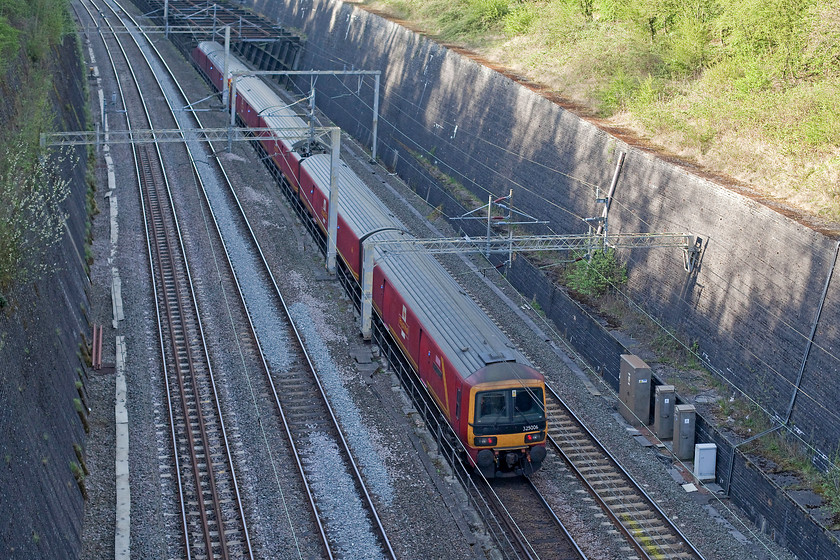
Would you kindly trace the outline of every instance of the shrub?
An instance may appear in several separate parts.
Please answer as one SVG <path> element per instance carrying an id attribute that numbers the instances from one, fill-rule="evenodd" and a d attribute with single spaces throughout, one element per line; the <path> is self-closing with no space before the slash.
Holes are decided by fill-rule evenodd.
<path id="1" fill-rule="evenodd" d="M 829 509 L 835 514 L 840 514 L 840 467 L 836 458 L 835 461 L 828 467 L 827 471 L 822 477 L 822 492 L 828 503 Z"/>
<path id="2" fill-rule="evenodd" d="M 0 207 L 0 290 L 8 290 L 12 285 L 34 280 L 49 270 L 51 266 L 42 259 L 47 249 L 60 241 L 64 233 L 64 216 L 60 206 L 69 193 L 68 181 L 57 176 L 56 171 L 59 161 L 37 157 L 24 145 L 8 145 L 0 158 L 0 200 L 5 201 Z"/>
<path id="3" fill-rule="evenodd" d="M 577 260 L 567 267 L 564 276 L 564 284 L 572 291 L 584 296 L 598 298 L 612 291 L 625 284 L 627 280 L 626 265 L 618 261 L 614 249 L 595 250 L 589 259 L 579 255 Z"/>
<path id="4" fill-rule="evenodd" d="M 627 107 L 630 103 L 640 86 L 639 82 L 628 74 L 623 70 L 617 70 L 608 84 L 596 92 L 596 96 L 600 101 L 598 109 L 601 115 L 607 116 L 612 114 Z"/>
<path id="5" fill-rule="evenodd" d="M 467 0 L 464 9 L 450 14 L 449 19 L 449 24 L 444 31 L 444 36 L 455 35 L 463 33 L 468 35 L 488 30 L 501 22 L 510 11 L 508 0 Z"/>
<path id="6" fill-rule="evenodd" d="M 8 19 L 4 16 L 0 15 L 0 72 L 4 73 L 9 61 L 15 57 L 18 49 L 18 39 L 19 31 L 10 25 Z"/>

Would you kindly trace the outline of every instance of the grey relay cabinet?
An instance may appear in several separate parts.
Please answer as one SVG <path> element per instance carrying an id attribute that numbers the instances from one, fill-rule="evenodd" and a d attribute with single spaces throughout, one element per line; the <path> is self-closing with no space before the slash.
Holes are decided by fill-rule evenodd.
<path id="1" fill-rule="evenodd" d="M 651 371 L 648 365 L 636 355 L 621 355 L 619 397 L 621 402 L 620 407 L 623 416 L 632 426 L 639 427 L 647 424 L 650 419 Z"/>

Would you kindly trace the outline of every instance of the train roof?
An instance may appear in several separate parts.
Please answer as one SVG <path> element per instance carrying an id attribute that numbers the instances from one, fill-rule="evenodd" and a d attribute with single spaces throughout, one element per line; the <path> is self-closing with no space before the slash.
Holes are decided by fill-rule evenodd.
<path id="1" fill-rule="evenodd" d="M 378 264 L 422 324 L 424 329 L 435 341 L 456 369 L 465 377 L 475 376 L 473 382 L 509 379 L 513 368 L 522 379 L 542 379 L 541 374 L 535 371 L 512 343 L 432 255 L 426 252 L 404 253 L 387 253 L 378 248 L 376 258 Z M 347 225 L 352 228 L 359 239 L 367 237 L 380 241 L 402 240 L 409 235 L 399 220 L 344 162 L 340 160 L 339 177 L 339 210 Z M 268 126 L 277 128 L 307 126 L 290 108 L 283 105 L 280 96 L 258 77 L 244 77 L 237 80 L 237 90 L 257 112 L 266 112 L 265 120 Z M 317 154 L 304 159 L 302 165 L 329 199 L 330 154 Z M 224 48 L 216 42 L 201 42 L 198 46 L 213 64 L 223 67 Z M 230 56 L 229 67 L 231 72 L 249 70 L 236 56 Z M 522 367 L 514 367 L 512 361 Z"/>
<path id="2" fill-rule="evenodd" d="M 477 373 L 481 378 L 473 381 L 490 381 L 497 368 L 487 369 L 492 363 L 515 362 L 526 367 L 530 364 L 507 337 L 432 255 L 424 251 L 408 253 L 388 253 L 386 249 L 378 248 L 375 258 L 390 282 L 395 286 L 430 335 L 465 378 Z M 392 230 L 379 232 L 370 237 L 377 241 L 391 241 L 404 239 L 406 234 Z M 539 374 L 529 368 L 524 368 L 520 375 L 525 379 L 539 378 Z"/>
<path id="3" fill-rule="evenodd" d="M 263 117 L 267 127 L 278 129 L 275 134 L 279 137 L 287 140 L 290 145 L 303 138 L 301 131 L 283 130 L 308 128 L 307 122 L 296 113 L 279 95 L 272 87 L 256 76 L 245 76 L 237 79 L 236 88 L 238 94 L 245 98 L 251 108 Z M 198 47 L 217 68 L 223 68 L 224 62 L 224 47 L 218 43 L 211 41 L 200 42 Z M 230 73 L 252 70 L 232 54 L 227 62 Z"/>
<path id="4" fill-rule="evenodd" d="M 531 366 L 509 340 L 432 255 L 426 252 L 394 254 L 378 250 L 376 261 L 423 325 L 424 330 L 433 338 L 459 372 L 466 377 L 478 372 L 477 382 L 481 380 L 490 381 L 499 368 L 486 369 L 489 364 L 514 361 L 525 366 Z M 339 212 L 360 240 L 370 234 L 370 239 L 378 241 L 396 241 L 414 237 L 404 231 L 403 225 L 383 203 L 345 163 L 341 160 L 339 180 Z M 329 185 L 330 155 L 318 154 L 305 159 L 302 165 L 321 189 Z M 538 373 L 528 370 L 521 373 L 523 378 L 540 378 Z"/>
<path id="5" fill-rule="evenodd" d="M 379 199 L 344 161 L 340 159 L 338 189 L 339 211 L 347 224 L 353 229 L 359 239 L 371 232 L 385 228 L 393 228 L 404 229 L 403 225 L 398 219 Z M 328 190 L 330 173 L 330 162 L 331 156 L 327 154 L 316 154 L 304 159 L 301 165 L 315 181 L 319 186 L 324 185 Z M 326 189 L 324 195 L 329 199 L 329 193 Z"/>

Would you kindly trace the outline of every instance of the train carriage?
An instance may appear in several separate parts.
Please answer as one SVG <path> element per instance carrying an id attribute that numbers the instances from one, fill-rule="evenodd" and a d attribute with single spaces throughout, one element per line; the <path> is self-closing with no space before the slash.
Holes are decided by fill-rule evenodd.
<path id="1" fill-rule="evenodd" d="M 302 156 L 298 147 L 304 142 L 299 129 L 308 128 L 308 124 L 291 108 L 280 99 L 270 86 L 256 76 L 242 76 L 237 81 L 237 114 L 247 126 L 255 128 L 272 128 L 276 130 L 272 135 L 265 134 L 266 140 L 259 140 L 267 153 L 288 180 L 296 179 L 290 186 L 296 191 L 298 187 L 297 179 Z M 200 42 L 193 52 L 193 56 L 198 66 L 209 78 L 212 84 L 219 90 L 222 86 L 222 73 L 224 65 L 224 49 L 220 44 L 213 42 Z M 250 69 L 234 56 L 230 56 L 228 63 L 230 73 L 247 71 Z"/>
<path id="2" fill-rule="evenodd" d="M 545 456 L 544 444 L 546 423 L 544 411 L 543 376 L 533 369 L 507 338 L 450 276 L 434 257 L 428 253 L 386 254 L 375 255 L 373 302 L 374 308 L 464 443 L 472 461 L 489 477 L 530 473 L 538 468 Z M 398 241 L 410 236 L 399 221 L 355 174 L 342 161 L 339 166 L 337 252 L 356 279 L 360 277 L 364 241 Z M 326 233 L 329 198 L 330 155 L 316 155 L 305 159 L 301 167 L 301 196 L 307 198 L 308 206 Z"/>
<path id="3" fill-rule="evenodd" d="M 405 230 L 402 224 L 395 216 L 342 160 L 338 170 L 338 223 L 336 244 L 338 253 L 357 282 L 361 276 L 362 252 L 361 242 L 373 232 L 383 230 Z M 329 194 L 331 156 L 327 154 L 316 154 L 305 159 L 301 166 L 301 197 L 306 200 L 306 205 L 317 220 L 322 232 L 326 235 L 328 223 Z"/>
<path id="4" fill-rule="evenodd" d="M 536 371 L 431 254 L 426 252 L 390 253 L 376 247 L 373 281 L 373 307 L 447 418 L 471 461 L 486 477 L 526 475 L 538 469 L 545 457 L 546 424 L 543 375 Z M 330 199 L 330 156 L 299 149 L 294 139 L 280 129 L 305 125 L 269 86 L 255 77 L 246 77 L 237 82 L 237 111 L 241 120 L 251 127 L 271 127 L 278 130 L 260 141 L 297 194 L 325 237 Z M 337 253 L 357 282 L 360 276 L 365 241 L 393 241 L 410 237 L 400 222 L 348 166 L 341 161 L 338 171 Z M 222 87 L 223 49 L 218 43 L 204 42 L 193 51 L 197 63 L 217 88 Z M 240 71 L 246 67 L 231 55 L 230 71 Z"/>
<path id="5" fill-rule="evenodd" d="M 528 474 L 538 469 L 545 456 L 545 437 L 546 423 L 542 374 L 533 369 L 507 338 L 432 256 L 426 252 L 380 253 L 375 256 L 373 300 L 374 307 L 452 425 L 474 464 L 488 477 Z M 394 241 L 404 235 L 396 231 L 382 231 L 371 236 L 372 241 Z"/>

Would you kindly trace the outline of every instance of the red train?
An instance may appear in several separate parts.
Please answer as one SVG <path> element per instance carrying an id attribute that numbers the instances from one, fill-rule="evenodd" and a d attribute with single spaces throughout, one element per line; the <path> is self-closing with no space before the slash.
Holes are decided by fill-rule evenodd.
<path id="1" fill-rule="evenodd" d="M 546 424 L 543 375 L 536 371 L 430 253 L 377 254 L 375 258 L 373 308 L 442 410 L 463 445 L 471 463 L 488 478 L 529 474 L 537 470 L 546 456 L 545 444 Z M 338 213 L 337 253 L 357 284 L 361 273 L 363 240 L 383 241 L 405 239 L 408 235 L 399 221 L 342 161 L 339 174 L 340 207 Z M 325 237 L 329 205 L 330 155 L 310 153 L 305 143 L 280 131 L 259 141 Z M 305 128 L 308 124 L 295 114 L 267 84 L 257 77 L 238 78 L 236 108 L 239 117 L 248 127 L 285 128 Z M 195 62 L 218 90 L 222 87 L 223 47 L 216 42 L 202 42 L 192 51 Z M 228 63 L 231 73 L 249 69 L 232 55 Z"/>

